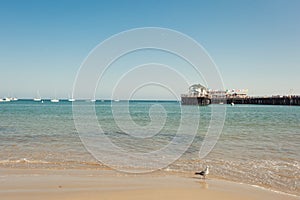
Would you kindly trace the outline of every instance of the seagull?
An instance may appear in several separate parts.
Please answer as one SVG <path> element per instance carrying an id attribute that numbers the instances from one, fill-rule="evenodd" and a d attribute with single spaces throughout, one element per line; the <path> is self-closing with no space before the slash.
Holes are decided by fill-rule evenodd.
<path id="1" fill-rule="evenodd" d="M 195 175 L 199 175 L 203 176 L 204 179 L 207 177 L 205 176 L 209 174 L 209 166 L 206 166 L 205 170 L 204 171 L 196 172 L 195 171 Z"/>

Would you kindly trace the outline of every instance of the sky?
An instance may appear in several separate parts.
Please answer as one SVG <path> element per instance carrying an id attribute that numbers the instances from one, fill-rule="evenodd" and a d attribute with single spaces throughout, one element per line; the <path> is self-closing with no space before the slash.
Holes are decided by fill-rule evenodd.
<path id="1" fill-rule="evenodd" d="M 0 0 L 0 97 L 13 96 L 20 98 L 32 98 L 36 96 L 38 91 L 43 98 L 66 98 L 72 94 L 73 86 L 78 70 L 91 51 L 99 44 L 111 36 L 130 29 L 146 27 L 158 27 L 176 30 L 189 36 L 199 43 L 206 51 L 217 66 L 223 80 L 224 87 L 228 89 L 248 89 L 250 95 L 275 95 L 300 94 L 300 25 L 300 0 L 267 0 L 259 1 L 255 0 L 201 1 L 183 1 L 129 0 L 119 1 L 115 0 L 105 1 L 39 0 Z M 167 98 L 158 88 L 145 86 L 145 90 L 140 92 L 137 98 Z M 97 91 L 96 97 L 105 98 L 110 94 L 109 87 Z M 203 83 L 203 79 L 195 80 L 195 76 L 190 78 L 187 71 L 187 78 L 190 83 Z M 176 68 L 185 71 L 185 65 L 179 66 L 178 62 Z M 122 75 L 120 68 L 116 68 L 115 74 Z M 110 82 L 109 73 L 106 78 L 108 85 L 116 82 Z M 122 93 L 116 98 L 123 98 Z M 158 54 L 159 60 L 163 54 Z M 170 57 L 166 56 L 165 61 Z"/>

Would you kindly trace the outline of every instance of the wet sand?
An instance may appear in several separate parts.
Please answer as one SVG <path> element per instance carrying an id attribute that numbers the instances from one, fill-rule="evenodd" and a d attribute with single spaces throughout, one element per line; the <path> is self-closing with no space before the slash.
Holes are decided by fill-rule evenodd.
<path id="1" fill-rule="evenodd" d="M 206 199 L 215 200 L 220 199 L 227 200 L 261 200 L 279 200 L 283 199 L 288 200 L 299 200 L 299 197 L 282 194 L 248 185 L 213 179 L 209 178 L 205 180 L 195 177 L 191 173 L 191 177 L 184 177 L 177 175 L 170 175 L 148 174 L 136 175 L 121 173 L 109 170 L 48 170 L 26 169 L 0 169 L 0 195 L 2 200 L 29 200 L 42 199 L 47 200 L 56 199 L 68 200 L 66 199 L 78 200 L 91 199 L 89 200 L 100 199 L 108 199 L 115 200 L 120 199 L 124 200 L 129 199 L 133 200 L 138 199 L 174 199 L 172 200 L 186 199 L 193 200 Z"/>

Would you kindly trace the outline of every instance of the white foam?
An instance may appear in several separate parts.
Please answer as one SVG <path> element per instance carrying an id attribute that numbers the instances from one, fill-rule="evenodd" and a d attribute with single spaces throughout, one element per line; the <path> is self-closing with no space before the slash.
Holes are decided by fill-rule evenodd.
<path id="1" fill-rule="evenodd" d="M 250 185 L 250 186 L 261 189 L 277 193 L 279 194 L 291 196 L 296 197 L 300 197 L 297 195 L 288 193 L 272 189 L 263 187 L 263 186 L 254 185 Z M 242 184 L 244 183 L 239 183 Z"/>
<path id="2" fill-rule="evenodd" d="M 26 158 L 21 158 L 23 159 L 11 160 L 0 160 L 0 164 L 8 164 L 21 163 L 25 163 L 40 164 L 49 164 L 50 162 L 39 160 L 29 160 Z"/>

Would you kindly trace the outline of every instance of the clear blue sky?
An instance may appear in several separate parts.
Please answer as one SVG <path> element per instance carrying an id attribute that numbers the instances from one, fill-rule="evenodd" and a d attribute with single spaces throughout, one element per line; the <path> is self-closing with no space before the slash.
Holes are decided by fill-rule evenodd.
<path id="1" fill-rule="evenodd" d="M 226 88 L 249 88 L 250 94 L 257 95 L 284 94 L 293 93 L 300 94 L 300 0 L 278 0 L 210 1 L 157 1 L 153 0 L 107 1 L 38 0 L 34 1 L 30 0 L 0 0 L 0 97 L 12 95 L 22 98 L 31 98 L 35 96 L 38 89 L 43 97 L 52 97 L 56 94 L 58 98 L 66 97 L 71 93 L 74 79 L 81 63 L 91 50 L 102 41 L 112 35 L 128 29 L 140 27 L 161 27 L 173 29 L 184 33 L 198 41 L 208 52 L 219 68 Z"/>

